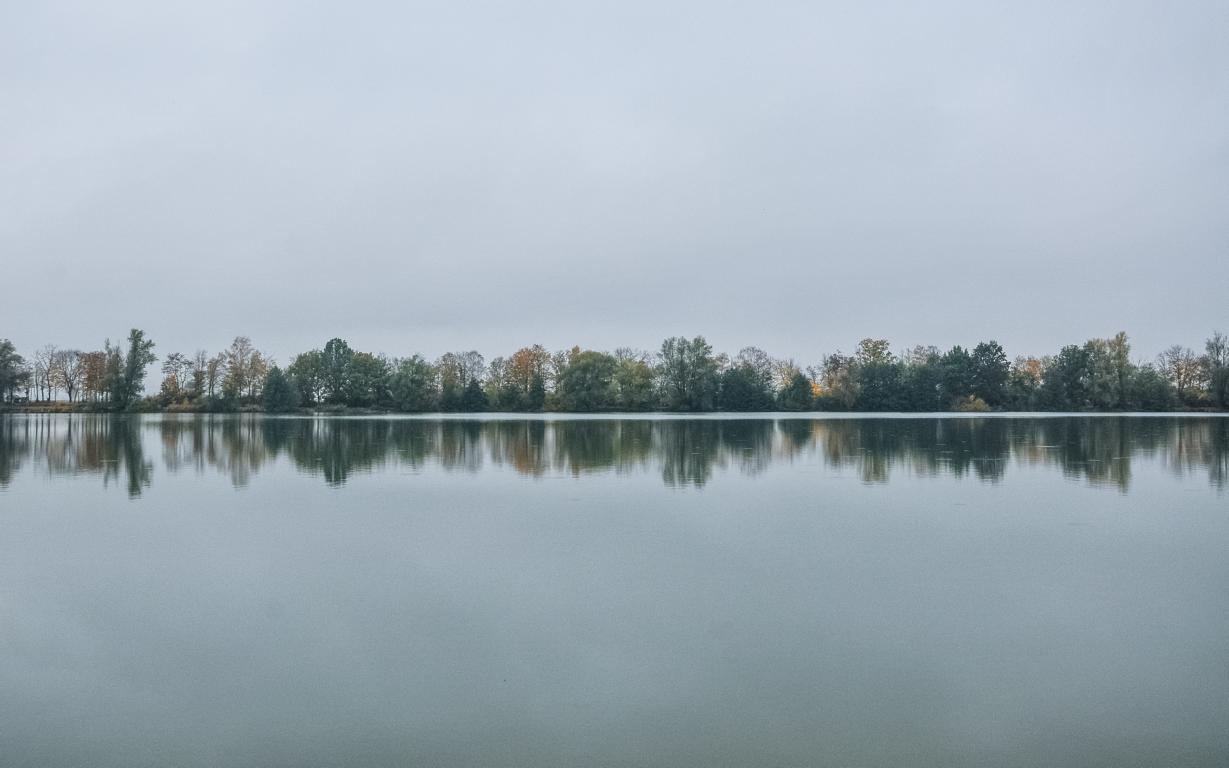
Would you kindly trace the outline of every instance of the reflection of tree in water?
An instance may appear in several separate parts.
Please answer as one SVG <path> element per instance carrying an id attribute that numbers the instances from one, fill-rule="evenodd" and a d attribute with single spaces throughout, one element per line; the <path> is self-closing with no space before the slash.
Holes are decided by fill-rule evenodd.
<path id="1" fill-rule="evenodd" d="M 158 447 L 168 472 L 213 470 L 227 475 L 236 486 L 245 485 L 268 464 L 284 455 L 299 471 L 320 476 L 331 485 L 342 485 L 353 475 L 384 466 L 418 468 L 433 463 L 446 470 L 477 472 L 486 460 L 526 476 L 658 470 L 667 485 L 703 487 L 718 469 L 730 467 L 748 475 L 761 472 L 774 462 L 815 456 L 831 467 L 854 469 L 865 482 L 886 482 L 895 470 L 922 476 L 971 476 L 986 482 L 1003 478 L 1009 463 L 1057 468 L 1069 477 L 1126 491 L 1131 483 L 1131 457 L 1153 460 L 1181 475 L 1204 471 L 1217 489 L 1229 487 L 1229 418 L 1072 417 L 1019 419 L 973 418 L 901 419 L 770 419 L 452 420 L 271 418 L 249 415 L 167 415 L 156 417 L 92 415 L 36 415 L 0 418 L 0 487 L 6 486 L 26 466 L 52 474 L 99 473 L 106 483 L 123 476 L 130 494 L 136 496 L 152 482 L 152 463 L 146 460 L 143 437 Z"/>
<path id="2" fill-rule="evenodd" d="M 774 454 L 774 439 L 779 426 L 772 421 L 761 419 L 748 419 L 744 420 L 723 420 L 718 422 L 719 428 L 720 447 L 730 463 L 738 467 L 743 474 L 756 475 L 764 471 L 772 462 Z M 787 441 L 793 439 L 790 432 L 783 431 L 783 439 Z M 780 424 L 791 424 L 788 420 Z"/>
<path id="3" fill-rule="evenodd" d="M 618 473 L 625 473 L 645 468 L 651 459 L 653 451 L 653 423 L 645 420 L 621 420 L 613 437 L 614 444 L 613 448 L 615 457 L 614 468 Z M 597 471 L 605 468 L 593 463 L 588 468 Z"/>
<path id="4" fill-rule="evenodd" d="M 901 441 L 901 429 L 896 423 L 883 420 L 874 420 L 854 423 L 857 428 L 857 435 L 854 441 L 859 450 L 858 464 L 864 482 L 882 482 L 887 480 L 892 466 L 895 462 L 911 457 L 910 446 Z"/>
<path id="5" fill-rule="evenodd" d="M 1229 420 L 1221 419 L 1210 432 L 1210 437 L 1205 443 L 1205 464 L 1208 468 L 1210 481 L 1219 489 L 1225 489 L 1229 484 Z"/>
<path id="6" fill-rule="evenodd" d="M 1013 453 L 1013 440 L 1034 433 L 1036 424 L 1019 420 L 984 418 L 955 418 L 909 419 L 841 419 L 816 422 L 816 439 L 822 447 L 822 456 L 832 466 L 855 466 L 864 482 L 887 482 L 895 467 L 919 476 L 949 475 L 963 477 L 970 474 L 983 481 L 996 482 L 1004 477 Z"/>
<path id="7" fill-rule="evenodd" d="M 791 458 L 802 455 L 808 452 L 815 446 L 817 422 L 809 419 L 781 419 L 776 422 L 776 428 L 781 433 L 783 455 Z"/>
<path id="8" fill-rule="evenodd" d="M 34 451 L 30 442 L 31 418 L 0 417 L 0 489 L 6 488 L 17 474 L 26 458 L 30 457 Z"/>
<path id="9" fill-rule="evenodd" d="M 855 466 L 864 482 L 887 482 L 896 467 L 914 475 L 929 477 L 944 475 L 963 477 L 971 473 L 982 480 L 993 481 L 1002 477 L 1008 450 L 1001 425 L 988 420 L 950 419 L 902 419 L 898 420 L 847 420 L 821 425 L 820 437 L 825 443 L 824 456 L 833 463 Z"/>
<path id="10" fill-rule="evenodd" d="M 718 457 L 719 437 L 719 423 L 714 420 L 664 420 L 654 424 L 654 452 L 660 463 L 662 480 L 668 485 L 702 487 L 711 477 L 713 466 Z"/>
<path id="11" fill-rule="evenodd" d="M 1166 465 L 1176 474 L 1185 475 L 1206 469 L 1211 484 L 1221 491 L 1229 486 L 1229 418 L 1213 419 L 1209 425 L 1184 419 L 1173 418 L 1165 420 L 1172 423 L 1168 430 L 1173 436 L 1171 442 L 1173 449 L 1166 457 Z"/>
<path id="12" fill-rule="evenodd" d="M 499 421 L 489 422 L 482 425 L 492 462 L 497 465 L 510 465 L 520 474 L 528 476 L 542 476 L 549 470 L 545 453 L 545 424 L 540 418 L 511 421 Z"/>
<path id="13" fill-rule="evenodd" d="M 618 467 L 621 462 L 619 447 L 619 435 L 623 428 L 620 422 L 567 420 L 553 423 L 550 435 L 553 465 L 560 471 L 575 476 L 585 473 Z"/>
<path id="14" fill-rule="evenodd" d="M 916 428 L 918 435 L 916 451 L 931 470 L 931 475 L 939 472 L 939 464 L 935 459 L 941 446 L 950 459 L 952 472 L 957 476 L 963 476 L 970 472 L 980 480 L 994 482 L 1003 478 L 1010 455 L 1009 422 L 999 419 L 956 419 L 937 421 L 934 429 L 926 429 L 926 422 L 918 421 Z"/>
<path id="15" fill-rule="evenodd" d="M 290 457 L 301 471 L 321 474 L 329 485 L 342 486 L 352 474 L 368 472 L 390 458 L 394 458 L 390 436 L 390 422 L 382 420 L 337 420 L 319 418 L 287 420 L 289 434 L 279 437 L 288 447 Z"/>
<path id="16" fill-rule="evenodd" d="M 276 426 L 272 441 L 266 438 L 271 450 L 285 450 L 300 471 L 322 475 L 329 485 L 341 486 L 352 474 L 369 472 L 378 467 L 392 465 L 419 469 L 433 456 L 443 456 L 451 446 L 443 445 L 438 426 L 429 422 L 402 420 L 316 418 L 312 419 L 274 419 Z"/>
<path id="17" fill-rule="evenodd" d="M 214 466 L 228 476 L 236 487 L 244 487 L 249 483 L 252 475 L 261 469 L 269 457 L 265 451 L 261 431 L 253 418 L 245 415 L 209 421 L 210 439 Z"/>
<path id="18" fill-rule="evenodd" d="M 141 434 L 140 416 L 104 416 L 36 414 L 27 416 L 0 417 L 0 487 L 5 487 L 28 458 L 32 468 L 43 467 L 50 476 L 82 474 L 100 475 L 106 486 L 123 476 L 130 496 L 137 497 L 152 483 L 152 463 L 145 459 Z"/>
<path id="19" fill-rule="evenodd" d="M 1012 445 L 1018 461 L 1059 467 L 1066 477 L 1085 480 L 1096 485 L 1114 485 L 1124 492 L 1129 488 L 1131 473 L 1130 459 L 1133 454 L 1151 455 L 1157 450 L 1159 437 L 1167 441 L 1172 435 L 1173 423 L 1156 425 L 1122 417 L 1073 417 L 1060 419 L 1044 418 L 1019 421 L 1012 434 Z"/>
<path id="20" fill-rule="evenodd" d="M 447 470 L 457 470 L 474 473 L 481 469 L 483 461 L 482 432 L 483 422 L 468 420 L 454 421 L 441 421 L 438 427 L 441 432 L 439 444 L 440 450 L 438 455 L 440 466 Z"/>
<path id="21" fill-rule="evenodd" d="M 58 416 L 40 415 L 34 425 L 35 438 L 31 446 L 36 460 L 41 459 L 50 475 L 95 474 L 101 475 L 105 487 L 123 478 L 129 497 L 138 497 L 152 482 L 153 464 L 145 458 L 141 417 L 109 415 L 96 417 L 76 415 Z"/>
<path id="22" fill-rule="evenodd" d="M 110 445 L 117 445 L 123 458 L 121 463 L 126 475 L 128 493 L 130 497 L 138 497 L 144 489 L 152 484 L 152 462 L 145 461 L 140 418 L 135 416 L 113 417 L 112 427 L 117 439 L 106 442 Z M 118 466 L 115 473 L 117 475 L 119 470 Z M 109 466 L 117 466 L 114 462 Z"/>
<path id="23" fill-rule="evenodd" d="M 929 458 L 933 458 L 933 451 L 942 448 L 950 462 L 950 471 L 959 478 L 971 473 L 980 480 L 994 482 L 1003 478 L 1010 455 L 1009 423 L 995 419 L 959 419 L 940 422 L 933 433 L 935 438 L 933 448 L 928 444 L 919 445 L 919 450 Z"/>
<path id="24" fill-rule="evenodd" d="M 651 453 L 653 442 L 652 422 L 640 420 L 565 420 L 552 423 L 550 433 L 553 466 L 558 471 L 577 476 L 583 473 L 611 470 L 621 473 L 643 466 Z"/>
<path id="25" fill-rule="evenodd" d="M 440 432 L 436 424 L 430 422 L 414 420 L 397 420 L 390 423 L 389 436 L 390 448 L 396 452 L 397 465 L 415 470 L 419 470 L 439 453 Z"/>
<path id="26" fill-rule="evenodd" d="M 164 414 L 157 421 L 164 465 L 173 474 L 191 466 L 199 471 L 204 465 L 204 439 L 207 431 L 200 428 L 198 422 L 209 417 L 181 414 Z"/>

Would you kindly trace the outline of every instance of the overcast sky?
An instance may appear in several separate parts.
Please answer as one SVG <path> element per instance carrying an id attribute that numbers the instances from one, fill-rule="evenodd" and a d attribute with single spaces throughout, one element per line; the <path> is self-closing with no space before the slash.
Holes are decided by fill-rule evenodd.
<path id="1" fill-rule="evenodd" d="M 0 0 L 0 331 L 26 352 L 45 342 L 90 349 L 140 326 L 166 351 L 217 350 L 242 333 L 282 361 L 337 334 L 357 348 L 399 355 L 476 347 L 490 358 L 524 345 L 655 348 L 666 335 L 701 333 L 730 353 L 750 343 L 808 364 L 865 336 L 888 337 L 895 348 L 1000 340 L 1013 357 L 1127 329 L 1141 358 L 1176 342 L 1198 347 L 1213 328 L 1229 326 L 1229 3 L 943 3 L 496 2 L 492 3 L 25 2 Z"/>

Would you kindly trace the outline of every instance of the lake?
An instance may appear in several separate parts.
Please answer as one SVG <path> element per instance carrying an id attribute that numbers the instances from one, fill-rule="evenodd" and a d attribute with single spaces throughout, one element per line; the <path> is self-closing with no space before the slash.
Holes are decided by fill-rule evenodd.
<path id="1" fill-rule="evenodd" d="M 1229 418 L 1212 416 L 812 417 L 279 418 L 252 416 L 16 416 L 0 416 L 0 762 L 12 766 L 1217 766 L 1229 765 Z"/>

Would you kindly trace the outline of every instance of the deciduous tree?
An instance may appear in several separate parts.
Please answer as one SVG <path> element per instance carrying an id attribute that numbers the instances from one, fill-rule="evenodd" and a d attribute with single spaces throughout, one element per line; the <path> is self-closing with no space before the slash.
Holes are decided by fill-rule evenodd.
<path id="1" fill-rule="evenodd" d="M 811 409 L 813 400 L 812 389 L 812 383 L 802 371 L 796 369 L 787 385 L 780 393 L 778 400 L 778 407 L 785 411 L 805 411 Z"/>
<path id="2" fill-rule="evenodd" d="M 613 385 L 618 364 L 613 356 L 602 352 L 587 350 L 572 355 L 559 380 L 556 392 L 558 406 L 565 411 L 589 412 L 611 409 L 615 402 Z"/>
<path id="3" fill-rule="evenodd" d="M 292 379 L 285 374 L 278 366 L 274 365 L 267 370 L 262 388 L 263 403 L 265 410 L 274 413 L 283 413 L 293 411 L 298 405 L 298 394 Z"/>
<path id="4" fill-rule="evenodd" d="M 70 402 L 74 402 L 83 382 L 84 372 L 82 357 L 82 353 L 76 350 L 61 350 L 55 353 L 52 369 L 56 385 L 64 390 Z"/>
<path id="5" fill-rule="evenodd" d="M 425 412 L 435 410 L 438 406 L 439 393 L 434 369 L 428 362 L 417 355 L 397 361 L 390 379 L 390 395 L 393 406 L 400 411 L 411 412 Z"/>
<path id="6" fill-rule="evenodd" d="M 1214 406 L 1221 409 L 1229 408 L 1229 337 L 1217 331 L 1205 342 L 1205 354 L 1203 358 L 1204 375 L 1207 383 L 1209 398 Z"/>
<path id="7" fill-rule="evenodd" d="M 15 345 L 8 339 L 0 339 L 0 401 L 12 402 L 17 392 L 24 389 L 28 377 L 25 360 L 17 351 Z"/>
<path id="8" fill-rule="evenodd" d="M 701 335 L 691 340 L 681 337 L 668 338 L 663 342 L 658 357 L 658 374 L 662 395 L 661 403 L 667 410 L 698 411 L 713 410 L 718 387 L 718 367 L 713 355 L 712 348 Z"/>

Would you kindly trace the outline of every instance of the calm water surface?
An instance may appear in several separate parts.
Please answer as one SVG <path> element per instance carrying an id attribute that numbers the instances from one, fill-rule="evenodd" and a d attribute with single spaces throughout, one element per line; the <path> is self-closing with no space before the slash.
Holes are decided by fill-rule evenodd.
<path id="1" fill-rule="evenodd" d="M 1223 766 L 1229 764 L 1229 419 L 1215 417 L 436 419 L 0 416 L 0 766 Z"/>

